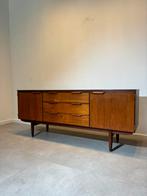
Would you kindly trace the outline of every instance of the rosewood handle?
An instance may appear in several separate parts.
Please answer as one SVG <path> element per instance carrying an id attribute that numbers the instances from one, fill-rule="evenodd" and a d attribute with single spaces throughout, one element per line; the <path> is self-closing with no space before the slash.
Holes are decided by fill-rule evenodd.
<path id="1" fill-rule="evenodd" d="M 57 92 L 48 92 L 48 94 L 57 94 Z"/>
<path id="2" fill-rule="evenodd" d="M 91 93 L 94 94 L 101 95 L 106 93 L 103 91 L 95 91 Z"/>
<path id="3" fill-rule="evenodd" d="M 72 94 L 82 94 L 82 92 L 80 91 L 73 91 Z"/>
<path id="4" fill-rule="evenodd" d="M 51 115 L 58 115 L 60 113 L 48 113 Z"/>
<path id="5" fill-rule="evenodd" d="M 57 102 L 51 101 L 53 102 L 49 102 L 49 104 L 57 104 Z"/>
<path id="6" fill-rule="evenodd" d="M 32 94 L 42 94 L 39 92 L 32 92 Z"/>
<path id="7" fill-rule="evenodd" d="M 77 117 L 82 117 L 83 115 L 78 114 L 80 115 L 76 114 L 72 114 L 72 116 Z"/>
<path id="8" fill-rule="evenodd" d="M 70 103 L 73 105 L 82 105 L 82 103 Z"/>

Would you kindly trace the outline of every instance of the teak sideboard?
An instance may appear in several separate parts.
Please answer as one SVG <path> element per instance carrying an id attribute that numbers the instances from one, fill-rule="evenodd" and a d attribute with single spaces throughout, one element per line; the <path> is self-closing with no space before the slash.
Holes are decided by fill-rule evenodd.
<path id="1" fill-rule="evenodd" d="M 18 90 L 18 118 L 23 121 L 31 123 L 31 129 L 32 137 L 34 137 L 34 126 L 40 123 L 46 124 L 47 130 L 49 125 L 58 125 L 78 127 L 85 128 L 90 128 L 96 131 L 107 131 L 109 135 L 109 150 L 112 151 L 113 135 L 116 134 L 116 138 L 117 144 L 119 141 L 119 134 L 124 133 L 129 134 L 133 134 L 137 126 L 137 108 L 138 90 Z"/>

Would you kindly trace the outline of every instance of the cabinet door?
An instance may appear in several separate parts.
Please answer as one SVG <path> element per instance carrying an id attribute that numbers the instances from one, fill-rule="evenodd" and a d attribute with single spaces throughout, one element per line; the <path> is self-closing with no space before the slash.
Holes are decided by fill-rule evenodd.
<path id="1" fill-rule="evenodd" d="M 90 126 L 93 128 L 97 128 L 115 130 L 128 132 L 132 132 L 134 131 L 135 121 L 135 94 L 126 92 L 94 92 L 90 94 Z"/>
<path id="2" fill-rule="evenodd" d="M 18 95 L 18 115 L 19 119 L 26 120 L 42 121 L 42 93 L 38 92 L 19 92 Z"/>

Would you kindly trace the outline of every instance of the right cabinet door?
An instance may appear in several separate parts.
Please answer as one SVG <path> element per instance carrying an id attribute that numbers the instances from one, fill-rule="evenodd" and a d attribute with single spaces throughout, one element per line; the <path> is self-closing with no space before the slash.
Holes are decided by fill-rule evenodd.
<path id="1" fill-rule="evenodd" d="M 106 91 L 99 92 L 101 91 L 97 91 L 95 92 L 91 92 L 90 95 L 90 127 L 95 128 L 105 129 L 121 131 L 130 132 L 134 132 L 135 126 L 135 94 L 131 92 L 110 92 Z"/>

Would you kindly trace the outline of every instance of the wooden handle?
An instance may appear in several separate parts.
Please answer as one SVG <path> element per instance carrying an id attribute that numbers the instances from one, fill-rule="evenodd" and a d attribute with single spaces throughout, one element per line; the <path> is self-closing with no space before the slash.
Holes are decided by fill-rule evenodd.
<path id="1" fill-rule="evenodd" d="M 57 94 L 57 92 L 48 92 L 48 94 Z"/>
<path id="2" fill-rule="evenodd" d="M 48 103 L 50 104 L 57 104 L 57 102 L 52 101 L 50 102 Z"/>
<path id="3" fill-rule="evenodd" d="M 72 103 L 72 105 L 82 105 L 82 103 Z"/>
<path id="4" fill-rule="evenodd" d="M 72 94 L 82 94 L 82 92 L 80 91 L 73 91 Z"/>
<path id="5" fill-rule="evenodd" d="M 106 93 L 103 91 L 95 91 L 91 93 L 94 94 L 101 95 Z"/>
<path id="6" fill-rule="evenodd" d="M 72 114 L 72 116 L 77 117 L 82 117 L 84 115 L 76 114 Z"/>
<path id="7" fill-rule="evenodd" d="M 58 115 L 60 113 L 48 113 L 51 115 Z"/>
<path id="8" fill-rule="evenodd" d="M 39 92 L 32 92 L 32 94 L 42 94 Z"/>

